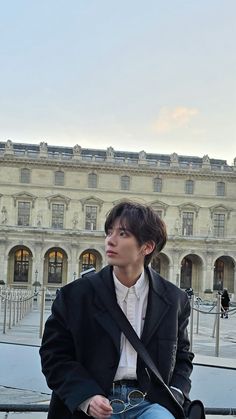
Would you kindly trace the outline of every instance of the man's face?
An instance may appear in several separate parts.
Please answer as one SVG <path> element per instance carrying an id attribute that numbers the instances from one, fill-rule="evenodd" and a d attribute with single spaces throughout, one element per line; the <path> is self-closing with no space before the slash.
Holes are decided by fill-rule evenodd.
<path id="1" fill-rule="evenodd" d="M 119 218 L 115 221 L 113 226 L 109 229 L 105 241 L 105 247 L 107 260 L 108 264 L 119 267 L 124 268 L 133 267 L 131 266 L 137 267 L 137 265 L 144 266 L 144 258 L 145 256 L 143 252 L 145 245 L 140 246 L 137 240 L 133 234 L 127 229 L 121 226 Z"/>

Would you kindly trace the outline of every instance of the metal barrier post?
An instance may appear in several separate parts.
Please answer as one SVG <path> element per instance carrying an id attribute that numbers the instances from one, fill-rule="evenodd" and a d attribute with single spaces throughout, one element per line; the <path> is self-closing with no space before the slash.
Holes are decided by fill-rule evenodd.
<path id="1" fill-rule="evenodd" d="M 3 327 L 3 334 L 6 334 L 6 328 L 7 312 L 7 295 L 5 295 L 4 306 L 4 312 Z"/>
<path id="2" fill-rule="evenodd" d="M 10 292 L 9 295 L 9 315 L 8 324 L 8 328 L 11 329 L 12 315 L 12 292 Z"/>
<path id="3" fill-rule="evenodd" d="M 217 305 L 216 322 L 216 339 L 215 352 L 215 356 L 218 357 L 219 357 L 219 349 L 220 331 L 220 322 L 221 304 L 221 294 L 217 294 Z"/>
<path id="4" fill-rule="evenodd" d="M 40 319 L 40 323 L 39 338 L 41 339 L 43 334 L 44 324 L 44 319 L 45 303 L 45 298 L 46 288 L 44 287 L 42 287 L 41 294 L 41 302 Z"/>
<path id="5" fill-rule="evenodd" d="M 196 330 L 196 334 L 200 333 L 199 332 L 199 319 L 200 315 L 199 306 L 199 297 L 197 300 L 197 317 Z"/>

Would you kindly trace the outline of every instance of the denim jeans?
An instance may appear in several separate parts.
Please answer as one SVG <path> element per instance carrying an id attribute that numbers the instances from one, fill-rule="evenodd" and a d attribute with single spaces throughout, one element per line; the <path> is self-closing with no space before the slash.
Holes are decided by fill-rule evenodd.
<path id="1" fill-rule="evenodd" d="M 113 419 L 138 419 L 136 418 L 143 419 L 174 419 L 174 417 L 171 412 L 170 412 L 164 407 L 156 403 L 152 403 L 145 399 L 145 400 L 138 405 L 134 407 L 130 408 L 123 413 L 118 414 L 114 414 L 110 417 Z M 123 385 L 115 389 L 115 393 L 108 398 L 117 398 L 122 400 L 126 403 L 128 403 L 128 395 L 135 387 L 130 387 Z"/>

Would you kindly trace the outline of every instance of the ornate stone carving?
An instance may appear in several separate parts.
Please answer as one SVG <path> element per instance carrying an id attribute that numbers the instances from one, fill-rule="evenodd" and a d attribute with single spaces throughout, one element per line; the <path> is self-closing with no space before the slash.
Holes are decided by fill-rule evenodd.
<path id="1" fill-rule="evenodd" d="M 40 227 L 42 226 L 42 212 L 40 211 L 38 211 L 37 216 L 37 226 Z"/>
<path id="2" fill-rule="evenodd" d="M 74 214 L 72 220 L 73 229 L 77 229 L 76 228 L 78 224 L 78 212 L 74 212 Z"/>
<path id="3" fill-rule="evenodd" d="M 82 157 L 81 154 L 82 149 L 80 145 L 76 144 L 73 148 L 73 155 L 74 159 L 79 160 L 81 160 Z"/>
<path id="4" fill-rule="evenodd" d="M 109 146 L 111 147 L 108 147 L 106 151 L 106 155 L 107 159 L 113 159 L 115 154 L 114 151 L 113 147 Z"/>
<path id="5" fill-rule="evenodd" d="M 43 158 L 47 157 L 48 155 L 48 144 L 45 142 L 40 142 L 39 148 L 40 152 L 40 157 Z"/>
<path id="6" fill-rule="evenodd" d="M 146 153 L 143 149 L 141 152 L 140 150 L 139 156 L 139 160 L 145 160 L 146 158 Z"/>
<path id="7" fill-rule="evenodd" d="M 5 206 L 3 206 L 1 211 L 2 215 L 1 224 L 7 224 L 8 218 L 7 210 Z"/>
<path id="8" fill-rule="evenodd" d="M 12 141 L 11 140 L 7 140 L 6 144 L 5 145 L 5 150 L 4 154 L 14 154 L 13 145 Z"/>
<path id="9" fill-rule="evenodd" d="M 174 152 L 174 154 L 173 152 L 170 156 L 170 159 L 171 163 L 178 163 L 179 159 L 178 161 L 178 154 Z"/>

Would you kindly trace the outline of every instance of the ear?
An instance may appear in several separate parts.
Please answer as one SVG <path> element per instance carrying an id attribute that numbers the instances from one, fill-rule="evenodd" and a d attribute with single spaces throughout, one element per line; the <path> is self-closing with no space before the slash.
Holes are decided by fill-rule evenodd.
<path id="1" fill-rule="evenodd" d="M 152 253 L 156 246 L 154 241 L 150 241 L 146 242 L 143 246 L 143 253 L 145 256 L 150 254 L 151 253 Z"/>

